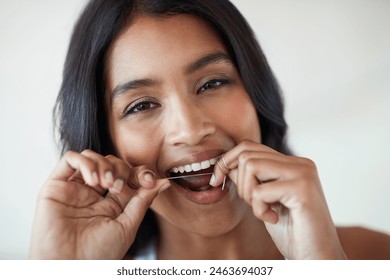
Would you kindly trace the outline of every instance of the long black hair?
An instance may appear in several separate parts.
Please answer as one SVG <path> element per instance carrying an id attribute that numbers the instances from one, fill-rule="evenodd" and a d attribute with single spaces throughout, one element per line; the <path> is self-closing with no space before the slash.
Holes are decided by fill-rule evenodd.
<path id="1" fill-rule="evenodd" d="M 227 0 L 92 0 L 86 6 L 74 28 L 63 72 L 63 80 L 54 110 L 54 119 L 59 128 L 59 138 L 63 153 L 68 150 L 72 150 L 80 152 L 86 149 L 91 149 L 104 155 L 116 153 L 108 132 L 108 127 L 104 103 L 105 84 L 104 74 L 106 53 L 110 45 L 120 32 L 130 24 L 134 15 L 138 14 L 156 17 L 169 16 L 179 14 L 190 14 L 201 18 L 211 24 L 220 35 L 224 42 L 256 109 L 261 126 L 262 143 L 285 154 L 290 154 L 286 141 L 287 124 L 284 118 L 284 107 L 280 89 L 252 30 L 245 19 L 232 3 Z M 157 228 L 152 214 L 149 210 L 138 232 L 136 239 L 131 249 L 132 253 L 145 245 L 150 237 L 157 234 Z"/>

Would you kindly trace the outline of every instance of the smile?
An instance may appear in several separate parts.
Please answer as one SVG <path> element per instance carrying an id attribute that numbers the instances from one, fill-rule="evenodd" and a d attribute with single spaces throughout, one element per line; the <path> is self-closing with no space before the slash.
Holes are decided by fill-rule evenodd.
<path id="1" fill-rule="evenodd" d="M 171 179 L 176 190 L 189 200 L 197 204 L 210 204 L 218 202 L 229 191 L 229 187 L 223 190 L 221 187 L 214 187 L 209 184 L 210 178 L 214 171 L 215 164 L 220 156 L 218 156 L 198 162 L 190 163 L 174 167 L 168 170 L 167 175 Z M 213 156 L 220 154 L 224 151 L 215 151 Z"/>
<path id="2" fill-rule="evenodd" d="M 169 172 L 175 174 L 181 174 L 187 172 L 196 172 L 198 171 L 207 169 L 214 165 L 217 161 L 218 157 L 216 157 L 211 159 L 196 163 L 189 164 L 172 168 Z"/>

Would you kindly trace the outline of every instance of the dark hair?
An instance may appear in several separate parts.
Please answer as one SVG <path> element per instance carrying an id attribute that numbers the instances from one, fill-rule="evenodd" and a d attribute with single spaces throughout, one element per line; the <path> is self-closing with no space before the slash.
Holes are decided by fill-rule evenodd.
<path id="1" fill-rule="evenodd" d="M 110 45 L 122 30 L 130 24 L 133 14 L 142 14 L 150 16 L 167 16 L 184 13 L 200 17 L 208 22 L 218 31 L 226 46 L 246 88 L 256 108 L 261 125 L 262 143 L 285 154 L 291 154 L 285 142 L 287 127 L 284 117 L 284 108 L 281 93 L 276 80 L 256 39 L 252 30 L 244 18 L 232 3 L 227 0 L 92 0 L 85 8 L 74 28 L 63 72 L 63 80 L 54 111 L 54 116 L 59 126 L 59 135 L 63 153 L 68 150 L 81 151 L 91 149 L 104 155 L 115 153 L 109 136 L 104 103 L 105 97 L 104 71 L 105 55 Z M 156 234 L 157 229 L 152 213 L 148 211 L 138 233 L 132 249 L 137 250 L 147 242 L 147 237 Z"/>

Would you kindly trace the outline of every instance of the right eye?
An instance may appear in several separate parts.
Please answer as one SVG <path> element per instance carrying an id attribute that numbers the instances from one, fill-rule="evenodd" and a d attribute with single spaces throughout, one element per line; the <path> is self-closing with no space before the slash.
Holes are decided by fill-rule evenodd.
<path id="1" fill-rule="evenodd" d="M 141 100 L 135 102 L 126 108 L 123 115 L 125 116 L 135 114 L 142 113 L 142 112 L 150 110 L 159 106 L 159 104 L 158 103 L 146 100 Z"/>

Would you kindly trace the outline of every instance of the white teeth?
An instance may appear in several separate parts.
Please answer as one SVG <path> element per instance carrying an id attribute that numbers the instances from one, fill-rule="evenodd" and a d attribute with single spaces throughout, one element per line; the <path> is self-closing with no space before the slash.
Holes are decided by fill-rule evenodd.
<path id="1" fill-rule="evenodd" d="M 203 187 L 197 189 L 197 191 L 202 191 L 207 190 L 211 187 L 208 185 L 207 186 L 203 186 Z"/>
<path id="2" fill-rule="evenodd" d="M 218 158 L 217 156 L 216 158 L 214 158 L 197 163 L 188 164 L 183 166 L 179 166 L 175 167 L 170 170 L 171 173 L 178 173 L 178 172 L 182 173 L 187 172 L 198 171 L 209 168 L 211 166 L 215 164 Z"/>
<path id="3" fill-rule="evenodd" d="M 206 161 L 202 161 L 201 164 L 201 168 L 199 169 L 206 169 L 210 167 L 211 165 L 210 161 L 208 160 Z"/>
<path id="4" fill-rule="evenodd" d="M 202 169 L 201 164 L 202 163 L 193 163 L 192 165 L 191 163 L 192 171 L 198 171 Z"/>
<path id="5" fill-rule="evenodd" d="M 186 172 L 191 172 L 192 170 L 191 165 L 185 165 L 184 168 Z"/>

